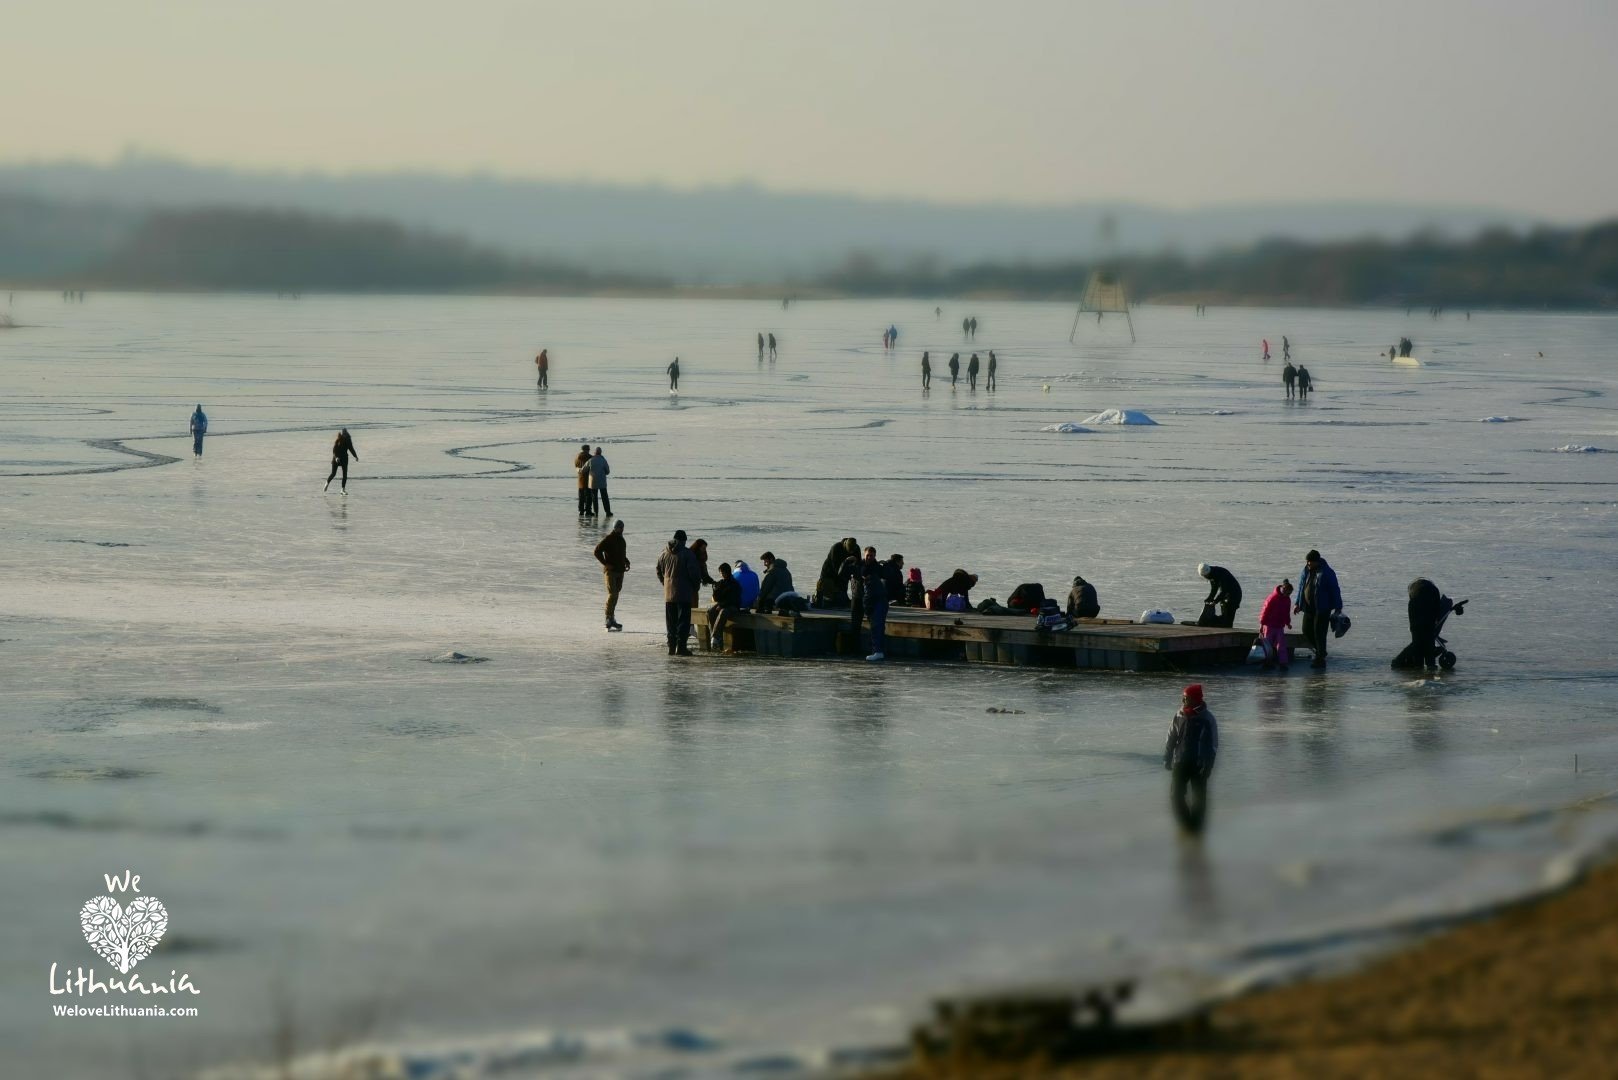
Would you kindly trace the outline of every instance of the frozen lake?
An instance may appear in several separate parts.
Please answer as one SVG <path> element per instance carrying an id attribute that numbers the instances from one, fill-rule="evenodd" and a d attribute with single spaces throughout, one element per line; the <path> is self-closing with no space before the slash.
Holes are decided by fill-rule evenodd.
<path id="1" fill-rule="evenodd" d="M 1609 638 L 1618 618 L 1618 320 L 1603 317 L 1375 312 L 1140 309 L 1134 346 L 1120 324 L 1082 323 L 1071 346 L 1067 306 L 913 301 L 797 303 L 429 298 L 20 296 L 0 340 L 0 926 L 0 1037 L 23 1075 L 152 1076 L 365 1040 L 441 1055 L 493 1044 L 522 1054 L 527 1072 L 714 1070 L 766 1054 L 811 1063 L 827 1048 L 894 1041 L 934 991 L 1148 971 L 1169 994 L 1357 930 L 1465 907 L 1534 886 L 1555 858 L 1618 832 L 1605 796 L 1618 787 L 1617 665 Z M 1249 626 L 1265 593 L 1317 546 L 1337 570 L 1354 625 L 1326 673 L 1231 671 L 1202 678 L 1223 732 L 1209 837 L 1200 849 L 1178 844 L 1167 808 L 1161 743 L 1183 679 L 1163 676 L 666 657 L 653 564 L 670 532 L 709 539 L 714 563 L 774 550 L 807 590 L 830 543 L 847 534 L 905 556 L 934 584 L 959 565 L 982 576 L 975 600 L 1036 580 L 1060 596 L 1075 572 L 1097 584 L 1104 615 L 1200 609 L 1199 560 L 1228 566 L 1244 583 Z M 201 1016 L 186 1020 L 53 1018 L 49 965 L 106 967 L 80 936 L 78 908 L 126 867 L 168 906 L 170 929 L 142 975 L 190 972 Z M 634 564 L 619 611 L 626 633 L 602 633 L 601 580 L 589 552 L 604 528 L 577 522 L 571 461 L 579 442 L 605 443 Z M 1447 628 L 1460 667 L 1435 680 L 1389 671 L 1405 632 L 1405 585 L 1420 574 L 1473 605 Z M 346 425 L 360 453 L 348 497 L 321 493 L 333 433 Z M 945 360 L 998 353 L 999 392 L 949 390 Z M 1307 404 L 1286 402 L 1279 379 L 1283 333 L 1317 382 Z M 1110 408 L 1144 410 L 1159 426 L 1046 432 Z M 204 457 L 192 458 L 185 420 L 199 401 L 211 419 Z M 1423 367 L 1390 366 L 1384 352 L 1405 333 Z M 549 346 L 553 388 L 535 392 L 532 355 Z M 779 361 L 757 362 L 755 332 L 779 336 Z M 452 649 L 489 659 L 473 666 L 423 663 Z M 662 369 L 678 353 L 682 394 L 668 395 Z M 921 350 L 935 361 L 931 395 L 918 388 Z M 980 317 L 976 346 L 960 341 L 962 315 Z"/>

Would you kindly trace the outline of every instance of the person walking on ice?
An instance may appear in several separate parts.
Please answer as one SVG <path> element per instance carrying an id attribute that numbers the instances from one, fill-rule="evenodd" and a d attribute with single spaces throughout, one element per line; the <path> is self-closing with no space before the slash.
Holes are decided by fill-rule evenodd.
<path id="1" fill-rule="evenodd" d="M 342 428 L 333 443 L 331 468 L 322 491 L 329 490 L 330 483 L 340 469 L 342 473 L 341 492 L 346 495 L 346 486 L 348 478 L 348 460 L 351 455 L 357 462 L 359 458 L 350 434 L 347 429 Z"/>
<path id="2" fill-rule="evenodd" d="M 1199 836 L 1205 828 L 1208 807 L 1207 785 L 1218 752 L 1218 735 L 1215 717 L 1203 700 L 1202 684 L 1190 684 L 1183 690 L 1181 707 L 1173 716 L 1164 751 L 1164 767 L 1171 772 L 1171 809 L 1184 835 Z"/>
<path id="3" fill-rule="evenodd" d="M 986 371 L 987 378 L 986 385 L 986 390 L 991 391 L 996 390 L 997 357 L 994 351 L 990 350 L 988 354 L 988 359 Z"/>
<path id="4" fill-rule="evenodd" d="M 671 394 L 677 393 L 680 374 L 679 358 L 676 356 L 666 370 L 670 381 L 669 389 Z"/>
<path id="5" fill-rule="evenodd" d="M 193 452 L 195 457 L 201 457 L 203 453 L 203 444 L 208 424 L 208 420 L 199 402 L 190 418 L 189 430 L 193 437 Z"/>
<path id="6" fill-rule="evenodd" d="M 536 357 L 535 361 L 537 372 L 537 388 L 548 389 L 548 372 L 549 366 L 548 349 L 543 349 Z"/>
<path id="7" fill-rule="evenodd" d="M 931 372 L 930 355 L 928 352 L 924 351 L 921 361 L 922 387 L 924 391 L 930 389 Z"/>
<path id="8" fill-rule="evenodd" d="M 589 486 L 592 492 L 592 511 L 596 509 L 595 503 L 599 502 L 599 511 L 610 517 L 612 513 L 608 491 L 608 477 L 611 471 L 609 463 L 605 457 L 601 446 L 597 444 L 587 465 Z"/>

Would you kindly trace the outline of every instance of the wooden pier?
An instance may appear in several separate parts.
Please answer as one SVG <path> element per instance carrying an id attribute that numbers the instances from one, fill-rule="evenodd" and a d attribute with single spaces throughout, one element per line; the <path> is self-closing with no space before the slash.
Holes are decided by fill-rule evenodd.
<path id="1" fill-rule="evenodd" d="M 1179 624 L 1144 624 L 1122 619 L 1081 619 L 1070 631 L 1046 632 L 1036 629 L 1032 616 L 998 616 L 891 607 L 886 624 L 885 656 L 892 658 L 1024 666 L 1129 671 L 1176 671 L 1244 663 L 1258 634 L 1254 628 L 1221 629 Z M 799 658 L 842 655 L 864 658 L 870 651 L 869 625 L 863 623 L 859 641 L 854 641 L 848 611 L 813 610 L 797 615 L 739 613 L 730 622 L 726 642 L 740 653 Z M 706 606 L 692 610 L 699 647 L 711 647 Z M 1300 634 L 1288 634 L 1292 649 L 1307 648 Z"/>

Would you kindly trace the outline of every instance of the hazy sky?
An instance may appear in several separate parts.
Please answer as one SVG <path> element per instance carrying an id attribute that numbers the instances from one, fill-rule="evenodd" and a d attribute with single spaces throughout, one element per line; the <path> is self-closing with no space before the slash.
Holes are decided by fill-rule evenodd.
<path id="1" fill-rule="evenodd" d="M 1116 197 L 1179 206 L 1231 201 L 1340 198 L 1490 205 L 1569 221 L 1618 212 L 1618 0 L 1495 0 L 1130 2 L 895 0 L 500 2 L 490 0 L 15 0 L 0 7 L 3 158 L 113 158 L 130 146 L 207 163 L 333 170 L 410 168 L 691 186 L 751 179 L 771 188 L 1018 202 L 1064 202 Z"/>

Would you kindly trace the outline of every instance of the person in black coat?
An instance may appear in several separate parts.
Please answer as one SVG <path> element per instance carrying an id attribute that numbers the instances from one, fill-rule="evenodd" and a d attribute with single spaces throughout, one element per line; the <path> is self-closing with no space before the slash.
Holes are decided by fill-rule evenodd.
<path id="1" fill-rule="evenodd" d="M 1197 625 L 1228 628 L 1233 626 L 1235 614 L 1241 603 L 1242 593 L 1240 584 L 1231 572 L 1223 567 L 1202 563 L 1198 565 L 1198 574 L 1210 582 L 1210 591 L 1204 602 L 1204 613 Z M 1217 611 L 1209 612 L 1209 607 L 1216 607 Z"/>
<path id="2" fill-rule="evenodd" d="M 719 563 L 720 578 L 714 581 L 712 588 L 713 603 L 708 610 L 710 633 L 710 651 L 720 651 L 724 631 L 730 620 L 740 610 L 741 594 L 741 584 L 733 577 L 731 564 Z M 728 651 L 735 652 L 733 643 Z"/>

